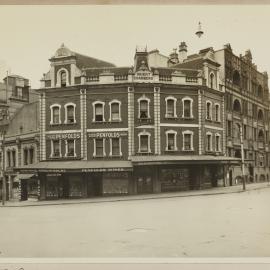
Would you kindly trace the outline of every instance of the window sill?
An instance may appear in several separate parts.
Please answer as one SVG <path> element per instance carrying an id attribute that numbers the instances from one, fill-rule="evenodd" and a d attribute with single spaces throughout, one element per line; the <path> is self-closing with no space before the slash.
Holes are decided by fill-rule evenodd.
<path id="1" fill-rule="evenodd" d="M 193 120 L 195 118 L 193 117 L 182 117 L 183 120 Z"/>
<path id="2" fill-rule="evenodd" d="M 196 150 L 192 149 L 188 150 L 182 149 L 183 152 L 194 152 Z"/>
<path id="3" fill-rule="evenodd" d="M 120 120 L 109 120 L 108 123 L 112 123 L 110 124 L 117 123 L 122 123 L 124 121 Z"/>
<path id="4" fill-rule="evenodd" d="M 123 158 L 123 155 L 109 155 L 110 158 Z"/>
<path id="5" fill-rule="evenodd" d="M 64 123 L 64 125 L 73 125 L 77 124 L 76 120 L 75 122 L 69 123 Z"/>
<path id="6" fill-rule="evenodd" d="M 179 150 L 177 149 L 171 149 L 173 150 L 166 149 L 165 152 L 175 152 Z"/>
<path id="7" fill-rule="evenodd" d="M 172 120 L 176 120 L 179 118 L 176 116 L 165 116 L 165 119 Z"/>
<path id="8" fill-rule="evenodd" d="M 151 152 L 144 152 L 138 151 L 137 154 L 142 155 L 151 155 L 153 153 Z"/>
<path id="9" fill-rule="evenodd" d="M 94 156 L 93 154 L 93 158 L 97 158 L 97 159 L 106 157 L 106 155 L 96 155 Z"/>
<path id="10" fill-rule="evenodd" d="M 60 126 L 62 124 L 60 123 L 50 123 L 50 126 Z"/>

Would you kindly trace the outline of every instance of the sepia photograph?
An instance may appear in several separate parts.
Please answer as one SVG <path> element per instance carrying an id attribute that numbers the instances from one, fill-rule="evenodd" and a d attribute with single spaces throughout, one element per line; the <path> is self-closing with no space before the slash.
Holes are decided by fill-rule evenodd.
<path id="1" fill-rule="evenodd" d="M 0 23 L 2 31 L 0 48 L 0 269 L 42 269 L 35 265 L 3 265 L 25 259 L 29 262 L 43 259 L 106 262 L 111 260 L 116 262 L 173 261 L 191 262 L 198 259 L 229 260 L 267 259 L 270 255 L 270 95 L 269 91 L 270 49 L 269 27 L 270 23 L 270 5 L 132 5 L 0 5 Z M 148 269 L 164 269 L 161 264 L 151 268 L 148 264 Z M 71 269 L 71 264 L 60 269 Z M 181 269 L 192 269 L 187 264 Z M 177 269 L 172 264 L 168 269 Z"/>

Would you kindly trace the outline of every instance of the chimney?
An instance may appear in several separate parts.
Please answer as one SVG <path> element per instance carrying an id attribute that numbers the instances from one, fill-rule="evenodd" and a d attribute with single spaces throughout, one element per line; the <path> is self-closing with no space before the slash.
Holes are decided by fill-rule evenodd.
<path id="1" fill-rule="evenodd" d="M 179 56 L 179 62 L 182 63 L 186 58 L 187 60 L 187 46 L 185 42 L 181 42 L 181 44 L 179 46 L 179 53 L 178 58 Z"/>

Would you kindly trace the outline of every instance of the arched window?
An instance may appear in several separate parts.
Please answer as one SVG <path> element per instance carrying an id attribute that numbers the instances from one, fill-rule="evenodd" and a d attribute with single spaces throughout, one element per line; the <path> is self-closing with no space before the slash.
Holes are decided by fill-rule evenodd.
<path id="1" fill-rule="evenodd" d="M 138 118 L 142 119 L 146 119 L 150 118 L 150 99 L 144 96 L 138 99 L 139 110 L 138 111 Z"/>
<path id="2" fill-rule="evenodd" d="M 263 112 L 260 108 L 258 111 L 258 121 L 263 121 L 264 116 L 263 118 Z"/>
<path id="3" fill-rule="evenodd" d="M 215 105 L 215 121 L 219 122 L 220 120 L 220 106 L 217 102 Z"/>
<path id="4" fill-rule="evenodd" d="M 50 124 L 61 124 L 61 105 L 57 104 L 54 104 L 50 106 L 51 113 L 51 117 Z"/>
<path id="5" fill-rule="evenodd" d="M 216 88 L 215 77 L 214 73 L 211 72 L 209 78 L 210 76 L 210 87 L 211 89 L 215 89 Z"/>
<path id="6" fill-rule="evenodd" d="M 240 75 L 238 71 L 236 69 L 233 74 L 233 84 L 234 84 L 238 86 L 240 86 Z"/>
<path id="7" fill-rule="evenodd" d="M 167 131 L 166 132 L 166 151 L 176 151 L 177 149 L 177 132 L 173 130 L 169 130 Z"/>
<path id="8" fill-rule="evenodd" d="M 260 142 L 264 142 L 264 134 L 263 130 L 259 130 L 258 137 L 258 141 Z"/>
<path id="9" fill-rule="evenodd" d="M 121 102 L 117 100 L 111 100 L 113 101 L 109 102 L 110 110 L 110 117 L 109 121 L 121 121 Z"/>
<path id="10" fill-rule="evenodd" d="M 189 97 L 186 97 L 182 99 L 182 104 L 183 108 L 182 117 L 185 118 L 193 118 L 193 99 Z"/>
<path id="11" fill-rule="evenodd" d="M 183 145 L 182 150 L 185 151 L 194 151 L 193 142 L 193 137 L 194 133 L 191 131 L 187 130 L 182 132 L 183 140 Z"/>
<path id="12" fill-rule="evenodd" d="M 105 103 L 100 101 L 97 101 L 92 103 L 93 107 L 93 122 L 103 122 L 105 121 L 104 114 L 104 107 Z"/>
<path id="13" fill-rule="evenodd" d="M 75 115 L 75 111 L 76 105 L 73 103 L 68 103 L 66 104 L 65 105 L 65 123 L 68 124 L 76 123 Z"/>
<path id="14" fill-rule="evenodd" d="M 206 151 L 210 152 L 211 150 L 212 152 L 213 146 L 212 138 L 212 134 L 211 132 L 207 132 L 206 135 Z"/>
<path id="15" fill-rule="evenodd" d="M 233 110 L 234 112 L 241 113 L 241 105 L 239 100 L 237 99 L 235 99 L 233 105 Z"/>
<path id="16" fill-rule="evenodd" d="M 150 138 L 151 134 L 147 132 L 143 131 L 145 132 L 141 132 L 138 134 L 139 138 L 139 148 L 138 152 L 141 153 L 149 153 L 151 152 L 150 145 Z"/>
<path id="17" fill-rule="evenodd" d="M 60 72 L 61 87 L 63 87 L 67 86 L 67 75 L 66 70 L 65 72 L 64 70 Z"/>
<path id="18" fill-rule="evenodd" d="M 210 101 L 206 101 L 206 119 L 208 120 L 212 120 L 212 102 Z"/>
<path id="19" fill-rule="evenodd" d="M 165 117 L 168 118 L 175 118 L 177 117 L 176 112 L 176 103 L 177 99 L 173 97 L 167 97 L 165 98 L 166 106 L 166 112 Z"/>
<path id="20" fill-rule="evenodd" d="M 259 98 L 263 98 L 263 90 L 261 85 L 259 85 L 258 88 L 258 96 Z"/>

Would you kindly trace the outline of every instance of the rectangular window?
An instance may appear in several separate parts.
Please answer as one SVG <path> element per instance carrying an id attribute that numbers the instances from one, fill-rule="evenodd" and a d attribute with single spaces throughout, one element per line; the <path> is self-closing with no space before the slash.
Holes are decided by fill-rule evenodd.
<path id="1" fill-rule="evenodd" d="M 7 153 L 7 167 L 11 167 L 11 153 L 9 150 Z"/>
<path id="2" fill-rule="evenodd" d="M 52 142 L 53 150 L 52 148 L 53 152 L 52 153 L 53 157 L 60 157 L 60 140 L 53 140 Z"/>
<path id="3" fill-rule="evenodd" d="M 71 140 L 67 140 L 67 156 L 73 157 L 75 154 L 75 150 L 74 146 L 75 144 L 75 140 L 69 139 Z"/>
<path id="4" fill-rule="evenodd" d="M 53 123 L 55 124 L 59 124 L 59 121 L 60 111 L 59 107 L 54 107 L 53 110 Z"/>
<path id="5" fill-rule="evenodd" d="M 22 98 L 23 97 L 22 88 L 21 87 L 17 87 L 17 96 L 18 98 Z"/>
<path id="6" fill-rule="evenodd" d="M 29 164 L 33 164 L 34 162 L 34 148 L 30 148 L 29 151 Z"/>
<path id="7" fill-rule="evenodd" d="M 212 146 L 211 144 L 212 142 L 212 137 L 209 133 L 206 138 L 207 138 L 207 151 L 211 151 L 212 149 L 211 145 Z"/>
<path id="8" fill-rule="evenodd" d="M 253 140 L 255 140 L 256 142 L 257 138 L 257 130 L 255 127 L 253 130 Z"/>
<path id="9" fill-rule="evenodd" d="M 95 121 L 98 122 L 102 122 L 103 120 L 103 105 L 101 104 L 96 104 L 95 107 Z"/>
<path id="10" fill-rule="evenodd" d="M 169 133 L 167 134 L 168 142 L 168 149 L 166 150 L 176 150 L 175 141 L 175 134 L 173 133 Z"/>
<path id="11" fill-rule="evenodd" d="M 96 156 L 102 156 L 104 155 L 103 146 L 103 139 L 95 139 L 96 149 Z"/>
<path id="12" fill-rule="evenodd" d="M 27 165 L 28 163 L 28 149 L 24 149 L 23 154 L 24 152 L 24 165 Z"/>
<path id="13" fill-rule="evenodd" d="M 218 153 L 220 150 L 220 136 L 216 136 L 215 141 L 216 145 L 215 148 Z"/>
<path id="14" fill-rule="evenodd" d="M 230 138 L 232 135 L 232 121 L 229 121 L 228 119 L 227 124 L 227 133 L 229 134 L 227 134 Z"/>
<path id="15" fill-rule="evenodd" d="M 148 107 L 148 101 L 144 100 L 143 100 L 141 101 L 140 102 L 140 118 L 149 118 Z"/>
<path id="16" fill-rule="evenodd" d="M 67 106 L 67 123 L 73 123 L 75 122 L 74 115 L 74 107 L 72 106 Z"/>
<path id="17" fill-rule="evenodd" d="M 184 103 L 184 117 L 186 118 L 190 118 L 191 116 L 191 101 L 189 100 L 185 100 Z"/>
<path id="18" fill-rule="evenodd" d="M 220 121 L 220 114 L 219 116 L 220 112 L 219 105 L 215 105 L 215 121 L 218 121 L 216 122 Z"/>
<path id="19" fill-rule="evenodd" d="M 207 120 L 211 120 L 211 103 L 207 103 L 206 106 L 206 118 Z"/>
<path id="20" fill-rule="evenodd" d="M 12 160 L 13 162 L 12 166 L 15 167 L 16 167 L 16 152 L 14 149 L 12 152 Z"/>
<path id="21" fill-rule="evenodd" d="M 112 147 L 111 145 L 112 149 L 112 156 L 119 156 L 120 154 L 120 139 L 118 138 L 113 138 L 111 139 Z"/>
<path id="22" fill-rule="evenodd" d="M 243 127 L 243 138 L 246 139 L 247 139 L 247 125 L 244 124 Z"/>
<path id="23" fill-rule="evenodd" d="M 149 148 L 148 141 L 149 136 L 147 135 L 141 135 L 140 138 L 140 151 L 143 152 L 149 152 Z"/>
<path id="24" fill-rule="evenodd" d="M 192 144 L 191 139 L 191 134 L 184 134 L 184 150 L 188 150 L 186 151 L 191 150 L 192 150 L 191 145 L 192 147 L 191 142 Z"/>
<path id="25" fill-rule="evenodd" d="M 165 116 L 170 117 L 175 117 L 174 104 L 174 100 L 170 100 L 172 99 L 168 100 L 167 101 L 167 115 Z"/>
<path id="26" fill-rule="evenodd" d="M 119 106 L 120 107 L 118 103 L 112 103 L 111 106 L 111 120 L 114 121 L 119 121 L 120 119 L 120 110 Z"/>

